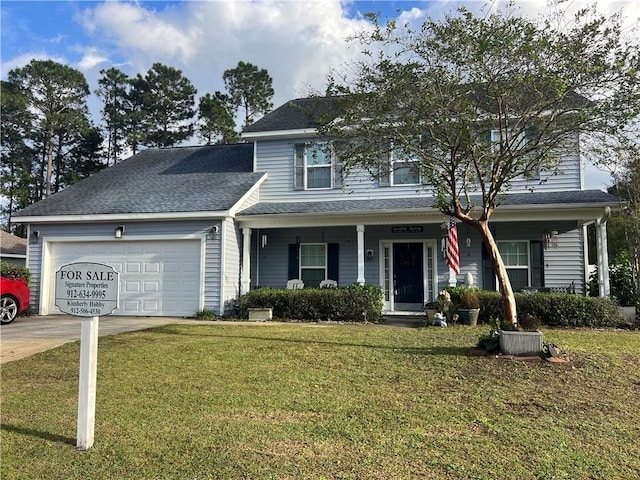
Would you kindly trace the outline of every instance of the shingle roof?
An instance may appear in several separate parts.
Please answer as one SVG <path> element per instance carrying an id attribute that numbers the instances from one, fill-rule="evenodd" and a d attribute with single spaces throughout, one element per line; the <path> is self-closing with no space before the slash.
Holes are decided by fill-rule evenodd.
<path id="1" fill-rule="evenodd" d="M 287 102 L 244 129 L 242 133 L 267 132 L 318 128 L 321 124 L 334 119 L 346 105 L 341 105 L 339 100 L 347 97 L 314 97 L 294 99 Z M 488 112 L 495 110 L 495 101 L 486 93 L 486 84 L 463 88 L 461 94 L 470 96 L 480 102 L 481 107 Z M 587 101 L 583 96 L 570 92 L 561 100 L 565 107 L 577 107 L 585 105 Z M 529 102 L 548 102 L 539 93 L 535 95 L 531 92 L 526 92 L 517 101 L 524 103 Z M 552 93 L 550 98 L 555 98 Z"/>
<path id="2" fill-rule="evenodd" d="M 0 253 L 4 255 L 22 255 L 26 256 L 27 240 L 23 238 L 14 235 L 10 233 L 0 230 Z"/>
<path id="3" fill-rule="evenodd" d="M 309 129 L 320 127 L 320 121 L 335 116 L 337 99 L 334 97 L 312 97 L 306 98 L 294 99 L 284 104 L 244 129 L 243 133 L 270 131 Z"/>
<path id="4" fill-rule="evenodd" d="M 420 209 L 431 209 L 434 205 L 434 197 L 406 197 L 404 198 L 394 198 L 359 200 L 344 200 L 321 202 L 259 203 L 239 212 L 238 216 L 293 214 L 328 214 L 377 212 Z M 541 192 L 523 193 L 516 193 L 507 195 L 499 202 L 503 206 L 556 205 L 565 204 L 575 206 L 581 205 L 590 206 L 610 205 L 617 203 L 617 197 L 598 190 L 587 190 L 583 191 Z M 480 202 L 479 198 L 472 197 L 471 201 Z"/>
<path id="5" fill-rule="evenodd" d="M 262 177 L 264 173 L 252 173 L 253 161 L 253 144 L 248 144 L 226 145 L 145 150 L 109 168 L 103 170 L 47 198 L 16 213 L 14 217 L 29 216 L 156 213 L 209 211 L 222 211 L 230 208 Z"/>

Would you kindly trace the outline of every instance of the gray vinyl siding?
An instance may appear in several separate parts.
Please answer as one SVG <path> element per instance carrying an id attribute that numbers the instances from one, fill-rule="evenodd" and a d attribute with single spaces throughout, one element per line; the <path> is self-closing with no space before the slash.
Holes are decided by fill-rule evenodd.
<path id="1" fill-rule="evenodd" d="M 545 286 L 550 287 L 567 287 L 573 282 L 576 289 L 576 293 L 584 293 L 585 264 L 583 259 L 585 258 L 584 243 L 582 240 L 582 230 L 576 226 L 574 229 L 560 233 L 558 240 L 558 247 L 549 249 L 545 251 L 545 263 L 549 264 L 549 268 L 545 268 Z"/>
<path id="2" fill-rule="evenodd" d="M 228 308 L 230 303 L 234 303 L 240 294 L 239 285 L 240 287 L 241 253 L 242 235 L 232 218 L 228 218 L 223 223 L 225 232 L 224 241 L 224 252 L 223 256 L 224 268 L 224 281 L 223 296 L 220 304 L 225 312 Z"/>
<path id="3" fill-rule="evenodd" d="M 339 243 L 339 278 L 335 279 L 341 287 L 357 281 L 357 236 L 355 227 L 339 227 L 292 229 L 261 229 L 252 231 L 251 287 L 256 288 L 257 286 L 279 288 L 285 288 L 288 278 L 288 245 L 298 243 Z M 267 244 L 265 248 L 261 248 L 261 235 L 267 235 Z"/>
<path id="4" fill-rule="evenodd" d="M 31 307 L 36 311 L 38 311 L 41 285 L 42 261 L 42 248 L 43 244 L 42 239 L 43 231 L 42 227 L 35 227 L 31 226 L 30 231 L 39 230 L 39 236 L 37 242 L 30 242 L 27 247 L 27 257 L 26 266 L 29 270 L 31 274 L 30 282 L 29 286 L 31 291 L 30 302 Z"/>
<path id="5" fill-rule="evenodd" d="M 378 181 L 370 177 L 368 173 L 357 169 L 352 170 L 345 180 L 342 188 L 301 190 L 294 190 L 294 147 L 296 143 L 303 143 L 304 139 L 298 140 L 268 140 L 256 142 L 256 171 L 269 171 L 269 177 L 260 189 L 260 201 L 267 202 L 323 201 L 347 199 L 394 198 L 400 196 L 429 196 L 432 190 L 427 185 L 379 186 Z M 542 170 L 538 179 L 517 179 L 512 182 L 511 192 L 528 192 L 532 188 L 537 191 L 581 190 L 581 167 L 577 137 L 574 140 L 575 148 L 568 149 L 569 153 L 565 154 L 559 165 L 559 174 Z"/>
<path id="6" fill-rule="evenodd" d="M 544 250 L 544 277 L 545 287 L 568 287 L 573 281 L 577 293 L 584 293 L 584 264 L 583 259 L 586 254 L 582 238 L 581 229 L 576 222 L 554 222 L 552 226 L 545 222 L 500 223 L 492 224 L 496 241 L 542 240 L 544 230 L 555 229 L 559 231 L 558 244 L 557 248 L 551 248 Z"/>
<path id="7" fill-rule="evenodd" d="M 237 210 L 240 211 L 244 209 L 248 208 L 256 204 L 260 201 L 260 193 L 259 189 L 255 189 L 245 200 L 245 201 L 237 205 Z"/>
<path id="8" fill-rule="evenodd" d="M 126 229 L 124 238 L 145 237 L 152 239 L 171 237 L 176 239 L 189 236 L 205 236 L 206 240 L 204 265 L 205 305 L 217 311 L 220 305 L 220 282 L 221 276 L 220 253 L 220 235 L 213 239 L 206 236 L 213 225 L 221 226 L 219 221 L 182 221 L 164 222 L 158 221 L 137 223 L 122 221 L 110 223 L 58 224 L 31 224 L 30 229 L 39 231 L 38 241 L 28 245 L 28 266 L 32 274 L 31 291 L 31 297 L 32 305 L 36 311 L 40 307 L 39 303 L 43 262 L 43 246 L 45 241 L 52 242 L 59 240 L 88 241 L 92 240 L 101 241 L 114 238 L 114 231 L 117 226 L 124 224 Z"/>
<path id="9" fill-rule="evenodd" d="M 217 224 L 220 233 L 212 239 L 208 237 L 206 241 L 205 260 L 204 291 L 204 307 L 220 313 L 221 305 L 221 295 L 222 267 L 221 260 L 222 250 L 223 226 L 220 220 L 212 223 L 208 224 L 208 229 Z"/>
<path id="10" fill-rule="evenodd" d="M 288 276 L 288 245 L 296 242 L 305 243 L 339 243 L 339 285 L 344 286 L 355 283 L 357 279 L 358 258 L 356 225 L 352 227 L 340 227 L 292 229 L 265 229 L 253 231 L 252 240 L 252 288 L 259 287 L 285 288 Z M 380 285 L 380 245 L 382 241 L 401 242 L 415 240 L 424 240 L 435 241 L 436 245 L 434 254 L 437 265 L 438 279 L 438 288 L 444 288 L 448 283 L 448 268 L 440 250 L 440 239 L 442 232 L 438 225 L 423 225 L 423 233 L 392 233 L 391 226 L 365 226 L 365 252 L 370 249 L 374 252 L 374 259 L 365 261 L 365 284 Z M 463 260 L 458 281 L 462 283 L 467 272 L 471 272 L 478 284 L 479 267 L 481 256 L 479 236 L 471 231 L 469 235 L 472 239 L 472 247 L 461 246 L 461 253 Z M 264 249 L 259 244 L 260 238 L 263 234 L 267 235 L 268 243 Z"/>
<path id="11" fill-rule="evenodd" d="M 286 229 L 263 229 L 254 231 L 252 237 L 251 288 L 261 287 L 285 288 L 288 276 L 288 245 L 294 243 L 339 243 L 339 285 L 344 286 L 357 282 L 357 234 L 355 225 L 351 227 L 342 227 Z M 574 282 L 578 293 L 583 293 L 584 267 L 582 261 L 584 250 L 580 232 L 575 222 L 558 222 L 552 226 L 560 231 L 558 247 L 544 251 L 545 273 L 545 287 L 564 287 Z M 370 249 L 374 252 L 374 258 L 364 262 L 366 284 L 380 285 L 380 242 L 403 242 L 415 240 L 435 241 L 434 257 L 436 262 L 438 290 L 449 285 L 449 269 L 441 251 L 441 240 L 445 232 L 436 224 L 425 224 L 421 233 L 393 233 L 391 225 L 377 226 L 365 225 L 365 252 Z M 471 273 L 476 286 L 482 287 L 482 241 L 478 231 L 459 223 L 458 230 L 460 257 L 460 274 L 456 277 L 457 285 L 464 285 L 466 273 Z M 541 241 L 544 230 L 549 229 L 549 225 L 543 222 L 521 222 L 517 223 L 495 223 L 491 226 L 497 241 Z M 259 243 L 261 235 L 267 235 L 267 245 L 263 249 Z M 471 246 L 466 246 L 469 237 Z"/>

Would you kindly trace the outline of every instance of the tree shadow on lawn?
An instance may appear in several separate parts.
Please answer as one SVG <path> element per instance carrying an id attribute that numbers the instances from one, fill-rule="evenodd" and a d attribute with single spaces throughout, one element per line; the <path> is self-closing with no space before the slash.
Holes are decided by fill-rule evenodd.
<path id="1" fill-rule="evenodd" d="M 212 338 L 268 341 L 288 343 L 328 345 L 347 347 L 354 347 L 367 348 L 400 352 L 408 354 L 428 355 L 465 356 L 478 356 L 474 354 L 475 347 L 439 346 L 411 347 L 393 346 L 389 346 L 373 344 L 317 340 L 305 339 L 296 339 L 251 335 L 243 335 L 225 334 L 217 333 L 213 334 L 205 333 L 190 333 L 170 325 L 148 330 L 153 333 L 188 336 L 198 336 Z"/>
<path id="2" fill-rule="evenodd" d="M 23 427 L 2 423 L 0 425 L 0 429 L 5 430 L 8 432 L 16 433 L 22 435 L 26 435 L 38 438 L 41 438 L 47 441 L 68 444 L 74 446 L 76 445 L 76 439 L 57 434 L 42 431 L 27 427 Z"/>

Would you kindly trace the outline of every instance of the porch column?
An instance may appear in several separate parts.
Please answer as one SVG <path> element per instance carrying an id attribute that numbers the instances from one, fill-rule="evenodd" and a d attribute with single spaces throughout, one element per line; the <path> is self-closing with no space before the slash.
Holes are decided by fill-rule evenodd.
<path id="1" fill-rule="evenodd" d="M 599 296 L 605 297 L 610 295 L 609 262 L 608 261 L 608 246 L 606 225 L 610 212 L 610 208 L 606 206 L 604 216 L 596 220 L 596 233 L 598 276 Z"/>
<path id="2" fill-rule="evenodd" d="M 357 234 L 357 244 L 358 266 L 358 271 L 357 282 L 361 285 L 365 285 L 365 276 L 364 272 L 365 266 L 365 249 L 364 238 L 365 226 L 360 224 L 356 226 Z"/>
<path id="3" fill-rule="evenodd" d="M 250 279 L 250 259 L 251 237 L 251 228 L 245 228 L 242 228 L 243 240 L 242 260 L 241 279 L 241 285 L 240 294 L 243 295 L 249 292 L 251 280 Z"/>

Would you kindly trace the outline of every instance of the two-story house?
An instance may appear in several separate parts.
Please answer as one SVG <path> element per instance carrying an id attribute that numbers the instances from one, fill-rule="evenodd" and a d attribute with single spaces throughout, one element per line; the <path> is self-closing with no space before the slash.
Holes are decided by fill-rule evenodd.
<path id="1" fill-rule="evenodd" d="M 469 280 L 481 288 L 496 289 L 495 276 L 478 233 L 460 223 L 458 230 L 461 272 L 453 278 L 442 254 L 448 219 L 433 207 L 433 197 L 427 184 L 399 158 L 389 158 L 389 175 L 374 179 L 362 171 L 343 172 L 339 158 L 330 154 L 318 132 L 318 117 L 327 115 L 330 102 L 317 99 L 299 99 L 286 103 L 247 128 L 242 135 L 246 144 L 146 150 L 16 214 L 13 220 L 29 224 L 28 265 L 33 274 L 32 301 L 41 315 L 58 312 L 53 296 L 56 271 L 65 264 L 83 260 L 111 264 L 120 274 L 120 305 L 114 314 L 188 316 L 205 307 L 224 314 L 241 294 L 258 287 L 286 288 L 288 280 L 301 279 L 306 287 L 318 286 L 322 280 L 334 280 L 340 286 L 356 283 L 381 285 L 387 312 L 417 311 L 444 286 Z M 492 227 L 515 291 L 528 287 L 568 288 L 584 294 L 588 271 L 587 225 L 596 224 L 601 296 L 609 294 L 606 246 L 606 219 L 617 198 L 598 190 L 584 190 L 578 137 L 574 155 L 565 156 L 561 165 L 562 175 L 540 174 L 540 178 L 517 180 L 492 217 Z"/>

